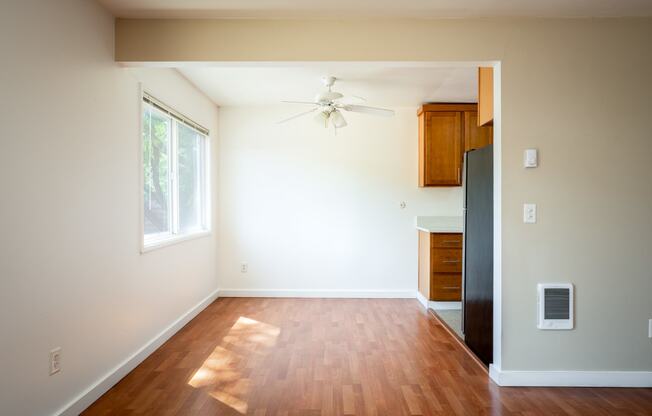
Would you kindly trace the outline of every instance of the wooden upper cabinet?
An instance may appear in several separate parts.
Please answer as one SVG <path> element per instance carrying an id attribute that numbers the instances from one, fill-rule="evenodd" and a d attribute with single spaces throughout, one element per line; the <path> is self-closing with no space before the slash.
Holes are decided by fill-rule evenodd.
<path id="1" fill-rule="evenodd" d="M 420 172 L 420 186 L 461 186 L 461 176 L 463 145 L 461 112 L 449 111 L 427 111 L 422 113 L 423 123 L 421 156 L 423 168 Z"/>
<path id="2" fill-rule="evenodd" d="M 480 67 L 478 71 L 478 116 L 477 125 L 479 126 L 492 125 L 494 116 L 493 101 L 493 67 Z"/>
<path id="3" fill-rule="evenodd" d="M 478 109 L 476 104 L 438 103 L 438 104 L 423 104 L 418 112 L 419 134 L 419 186 L 423 187 L 432 186 L 462 186 L 463 157 L 465 151 L 481 148 L 493 142 L 493 127 L 477 127 Z"/>
<path id="4" fill-rule="evenodd" d="M 462 186 L 462 168 L 464 149 L 464 111 L 477 112 L 477 104 L 455 104 L 439 103 L 437 104 L 423 104 L 418 111 L 419 133 L 419 186 L 423 187 L 432 186 Z"/>
<path id="5" fill-rule="evenodd" d="M 464 139 L 465 151 L 468 151 L 481 148 L 493 143 L 493 127 L 491 126 L 478 127 L 478 113 L 474 111 L 464 111 Z"/>

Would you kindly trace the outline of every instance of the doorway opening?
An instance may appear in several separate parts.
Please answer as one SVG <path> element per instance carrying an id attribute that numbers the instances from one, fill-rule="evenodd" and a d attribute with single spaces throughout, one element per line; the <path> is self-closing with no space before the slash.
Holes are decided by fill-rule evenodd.
<path id="1" fill-rule="evenodd" d="M 500 368 L 501 334 L 501 162 L 500 62 L 489 61 L 463 62 L 389 62 L 181 62 L 164 64 L 191 82 L 220 108 L 220 129 L 218 175 L 215 190 L 219 196 L 218 231 L 223 261 L 218 265 L 223 296 L 416 297 L 466 339 L 461 297 L 456 308 L 442 300 L 419 294 L 415 256 L 418 246 L 414 224 L 418 217 L 463 217 L 465 163 L 461 153 L 458 165 L 452 165 L 452 177 L 432 175 L 423 180 L 452 180 L 445 186 L 419 186 L 418 133 L 418 108 L 425 104 L 477 104 L 477 72 L 480 67 L 493 68 L 493 128 L 491 223 L 493 231 L 491 257 L 493 274 L 490 337 L 493 354 L 486 362 Z M 331 92 L 341 93 L 351 100 L 338 109 L 346 124 L 337 116 L 315 121 L 323 112 L 318 98 L 325 86 Z M 383 107 L 396 113 L 392 119 L 349 111 L 346 107 Z M 466 123 L 467 110 L 450 110 L 444 117 Z M 143 82 L 146 90 L 156 95 L 159 86 Z M 322 83 L 323 78 L 335 77 L 334 82 Z M 153 70 L 161 69 L 161 63 L 151 64 Z"/>

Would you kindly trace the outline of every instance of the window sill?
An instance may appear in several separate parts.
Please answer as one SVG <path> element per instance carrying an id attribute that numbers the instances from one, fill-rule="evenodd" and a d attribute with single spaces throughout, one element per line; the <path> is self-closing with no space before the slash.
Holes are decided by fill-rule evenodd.
<path id="1" fill-rule="evenodd" d="M 178 235 L 172 235 L 167 237 L 161 238 L 147 242 L 143 241 L 141 248 L 141 254 L 142 254 L 161 248 L 177 244 L 182 242 L 206 237 L 211 235 L 211 230 L 202 230 L 190 234 Z"/>

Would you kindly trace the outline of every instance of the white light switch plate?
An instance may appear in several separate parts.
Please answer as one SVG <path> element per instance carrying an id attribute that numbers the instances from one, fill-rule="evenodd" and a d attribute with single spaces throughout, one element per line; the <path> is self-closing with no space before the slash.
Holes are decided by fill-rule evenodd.
<path id="1" fill-rule="evenodd" d="M 524 167 L 527 168 L 534 168 L 538 166 L 538 153 L 537 149 L 526 149 L 524 152 Z"/>
<path id="2" fill-rule="evenodd" d="M 526 223 L 536 223 L 536 204 L 525 203 L 523 206 L 523 222 Z"/>

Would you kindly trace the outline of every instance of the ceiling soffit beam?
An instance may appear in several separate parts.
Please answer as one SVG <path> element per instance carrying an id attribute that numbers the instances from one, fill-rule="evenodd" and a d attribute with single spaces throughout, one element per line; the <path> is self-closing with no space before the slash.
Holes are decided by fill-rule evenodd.
<path id="1" fill-rule="evenodd" d="M 302 61 L 482 61 L 496 61 L 501 59 L 507 39 L 518 32 L 521 22 L 512 19 L 380 20 L 222 20 L 200 19 L 119 19 L 115 23 L 115 60 L 126 64 L 155 63 Z"/>

